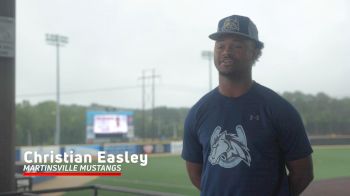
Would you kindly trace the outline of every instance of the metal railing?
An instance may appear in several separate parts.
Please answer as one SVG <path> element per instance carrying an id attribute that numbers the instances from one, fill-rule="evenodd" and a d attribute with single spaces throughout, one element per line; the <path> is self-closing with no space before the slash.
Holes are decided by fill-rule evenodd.
<path id="1" fill-rule="evenodd" d="M 182 196 L 184 195 L 173 193 L 167 193 L 155 191 L 144 190 L 128 188 L 124 187 L 114 186 L 95 184 L 97 185 L 78 186 L 72 187 L 68 187 L 49 189 L 38 190 L 28 191 L 21 191 L 0 193 L 0 196 L 36 196 L 40 194 L 46 193 L 67 192 L 73 191 L 92 190 L 93 192 L 92 196 L 98 196 L 98 191 L 101 190 L 115 192 L 124 193 L 128 193 L 137 195 L 150 196 Z"/>

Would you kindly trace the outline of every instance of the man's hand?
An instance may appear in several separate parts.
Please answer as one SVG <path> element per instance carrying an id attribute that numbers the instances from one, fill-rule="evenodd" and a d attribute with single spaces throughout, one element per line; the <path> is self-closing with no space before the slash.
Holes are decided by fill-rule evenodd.
<path id="1" fill-rule="evenodd" d="M 289 181 L 289 186 L 291 193 L 292 196 L 297 196 L 303 192 L 304 190 L 309 184 L 313 179 L 313 165 L 311 155 L 307 157 L 302 159 L 301 159 L 290 161 L 287 162 L 287 167 L 289 171 L 288 179 Z"/>

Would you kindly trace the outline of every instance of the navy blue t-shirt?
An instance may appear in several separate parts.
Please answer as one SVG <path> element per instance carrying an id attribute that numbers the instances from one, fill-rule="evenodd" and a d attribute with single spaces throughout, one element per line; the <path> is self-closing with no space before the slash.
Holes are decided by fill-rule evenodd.
<path id="1" fill-rule="evenodd" d="M 218 88 L 213 90 L 203 97 L 191 108 L 185 122 L 182 157 L 187 161 L 202 164 L 201 195 L 216 196 L 285 196 L 289 195 L 287 174 L 285 164 L 289 161 L 304 158 L 311 154 L 312 150 L 301 119 L 297 111 L 284 99 L 273 91 L 255 82 L 248 92 L 237 98 L 226 97 L 219 93 Z"/>

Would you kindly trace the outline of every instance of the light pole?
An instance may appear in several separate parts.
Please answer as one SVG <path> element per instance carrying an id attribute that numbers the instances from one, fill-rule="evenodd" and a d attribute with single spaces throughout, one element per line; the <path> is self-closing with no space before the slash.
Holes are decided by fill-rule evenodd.
<path id="1" fill-rule="evenodd" d="M 68 43 L 68 37 L 57 35 L 59 34 L 46 34 L 46 40 L 47 44 L 51 45 L 56 46 L 56 124 L 55 139 L 54 143 L 55 145 L 59 145 L 60 143 L 60 75 L 59 56 L 59 50 L 60 46 L 63 46 Z"/>
<path id="2" fill-rule="evenodd" d="M 202 51 L 202 57 L 208 59 L 209 63 L 209 91 L 213 90 L 212 89 L 212 66 L 213 52 L 211 51 Z"/>

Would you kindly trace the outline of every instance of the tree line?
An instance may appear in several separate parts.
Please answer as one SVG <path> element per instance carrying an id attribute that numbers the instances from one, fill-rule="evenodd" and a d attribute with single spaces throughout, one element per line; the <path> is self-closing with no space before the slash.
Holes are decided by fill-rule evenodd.
<path id="1" fill-rule="evenodd" d="M 86 111 L 91 109 L 100 110 L 111 110 L 116 111 L 121 110 L 134 111 L 133 119 L 135 136 L 139 138 L 176 139 L 181 139 L 183 135 L 183 124 L 189 108 L 180 108 L 156 107 L 154 111 L 149 109 L 144 111 L 137 109 L 118 108 L 96 104 L 91 104 L 90 106 L 74 105 L 60 105 L 61 113 L 61 144 L 81 144 L 85 143 L 86 125 Z M 309 135 L 326 135 L 333 134 L 350 135 L 350 98 L 335 99 L 323 93 L 319 93 L 315 95 L 307 94 L 300 92 L 286 92 L 281 95 L 290 102 L 300 113 L 305 125 L 307 131 Z M 53 144 L 54 140 L 56 113 L 56 103 L 53 101 L 46 101 L 33 105 L 28 101 L 24 101 L 16 104 L 16 139 L 17 145 L 48 145 Z"/>

